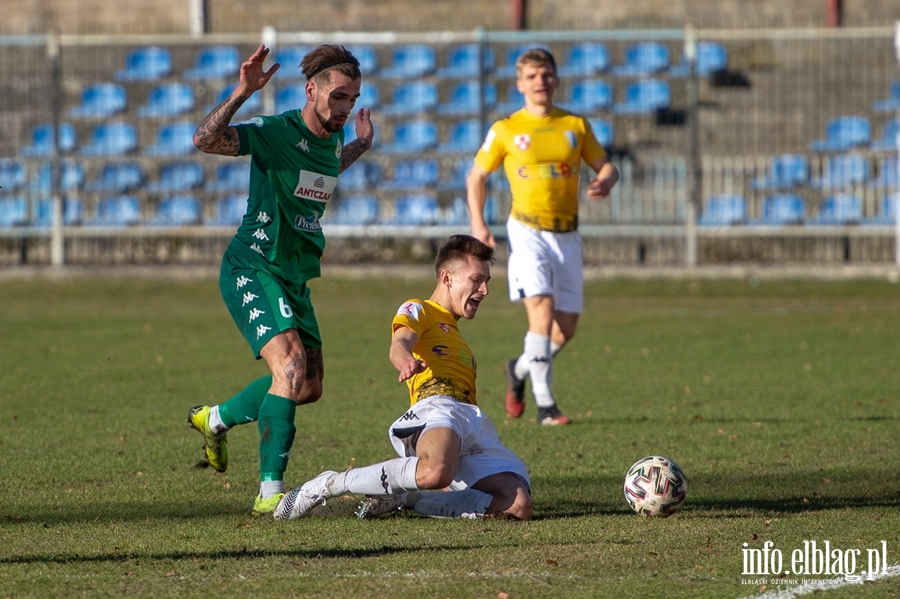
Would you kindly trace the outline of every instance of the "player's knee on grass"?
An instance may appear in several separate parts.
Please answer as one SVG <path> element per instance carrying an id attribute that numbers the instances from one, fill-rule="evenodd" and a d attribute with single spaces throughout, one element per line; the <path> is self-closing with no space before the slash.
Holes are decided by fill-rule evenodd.
<path id="1" fill-rule="evenodd" d="M 530 493 L 522 485 L 517 487 L 496 492 L 490 505 L 487 515 L 501 518 L 506 517 L 521 520 L 527 520 L 531 518 L 533 512 Z"/>
<path id="2" fill-rule="evenodd" d="M 416 470 L 416 485 L 423 490 L 432 490 L 443 489 L 451 484 L 456 473 L 456 468 L 448 464 L 441 461 L 428 461 L 420 458 Z"/>

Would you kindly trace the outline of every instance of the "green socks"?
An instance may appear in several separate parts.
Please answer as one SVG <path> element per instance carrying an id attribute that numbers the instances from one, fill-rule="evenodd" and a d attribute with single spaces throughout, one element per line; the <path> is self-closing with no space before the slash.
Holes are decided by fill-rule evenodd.
<path id="1" fill-rule="evenodd" d="M 272 377 L 269 375 L 256 380 L 235 396 L 219 405 L 219 415 L 224 425 L 230 428 L 238 425 L 259 420 L 260 408 L 267 394 L 272 382 Z"/>
<path id="2" fill-rule="evenodd" d="M 297 405 L 293 400 L 270 394 L 266 394 L 258 411 L 259 420 L 258 424 L 260 436 L 260 472 L 262 481 L 282 480 L 287 466 L 296 430 L 294 421 Z"/>

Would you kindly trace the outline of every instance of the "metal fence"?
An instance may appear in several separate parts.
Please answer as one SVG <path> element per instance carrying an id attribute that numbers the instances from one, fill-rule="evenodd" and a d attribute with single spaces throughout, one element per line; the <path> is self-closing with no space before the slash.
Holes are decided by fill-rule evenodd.
<path id="1" fill-rule="evenodd" d="M 895 227 L 899 187 L 896 124 L 900 114 L 900 77 L 892 27 L 879 28 L 766 30 L 678 29 L 600 31 L 373 33 L 292 33 L 267 29 L 259 35 L 31 35 L 0 38 L 0 264 L 158 262 L 215 263 L 232 233 L 246 197 L 246 174 L 227 170 L 245 160 L 204 156 L 190 147 L 190 133 L 202 116 L 237 84 L 236 66 L 262 42 L 284 66 L 246 114 L 278 112 L 301 105 L 293 94 L 301 81 L 296 66 L 305 50 L 325 41 L 347 44 L 364 58 L 364 103 L 372 106 L 377 131 L 375 148 L 342 176 L 324 223 L 329 239 L 426 239 L 467 230 L 463 176 L 487 126 L 520 106 L 510 66 L 521 46 L 541 45 L 552 49 L 560 64 L 562 80 L 556 103 L 588 116 L 621 172 L 621 181 L 608 201 L 582 203 L 580 218 L 589 259 L 595 262 L 673 264 L 737 261 L 896 261 Z M 489 206 L 498 235 L 509 209 L 508 185 L 500 174 L 492 178 Z"/>

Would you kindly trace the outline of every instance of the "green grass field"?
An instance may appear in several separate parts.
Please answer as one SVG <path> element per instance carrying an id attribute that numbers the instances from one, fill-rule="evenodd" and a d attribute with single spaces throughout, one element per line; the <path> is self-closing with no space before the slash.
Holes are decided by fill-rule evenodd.
<path id="1" fill-rule="evenodd" d="M 746 576 L 743 551 L 772 542 L 790 569 L 792 552 L 812 540 L 849 554 L 861 550 L 855 573 L 866 568 L 867 550 L 885 547 L 888 565 L 900 564 L 900 395 L 898 286 L 881 281 L 833 283 L 795 282 L 591 282 L 578 336 L 555 362 L 556 393 L 573 426 L 545 429 L 535 425 L 532 403 L 521 420 L 507 421 L 501 401 L 505 385 L 500 365 L 520 349 L 525 323 L 523 309 L 505 299 L 505 281 L 497 280 L 477 319 L 461 326 L 479 361 L 479 402 L 496 423 L 503 441 L 523 457 L 533 474 L 535 517 L 531 522 L 432 520 L 410 515 L 366 522 L 348 516 L 353 500 L 331 501 L 328 514 L 286 523 L 249 516 L 257 485 L 257 428 L 248 425 L 230 432 L 230 469 L 225 476 L 197 467 L 202 440 L 183 420 L 190 405 L 222 402 L 266 369 L 253 359 L 224 309 L 214 280 L 186 283 L 140 280 L 5 280 L 0 291 L 0 597 L 432 597 L 436 598 L 749 597 L 791 588 L 788 581 L 835 576 Z M 288 485 L 298 484 L 327 468 L 340 469 L 393 457 L 385 428 L 406 406 L 406 391 L 387 360 L 390 319 L 402 300 L 429 295 L 433 281 L 354 281 L 328 276 L 314 284 L 314 299 L 325 339 L 326 391 L 320 403 L 298 409 L 298 433 L 288 474 Z M 622 496 L 622 479 L 631 462 L 656 453 L 678 460 L 690 479 L 690 494 L 682 512 L 668 519 L 646 519 L 633 514 Z M 900 595 L 900 576 L 829 590 L 828 599 Z"/>

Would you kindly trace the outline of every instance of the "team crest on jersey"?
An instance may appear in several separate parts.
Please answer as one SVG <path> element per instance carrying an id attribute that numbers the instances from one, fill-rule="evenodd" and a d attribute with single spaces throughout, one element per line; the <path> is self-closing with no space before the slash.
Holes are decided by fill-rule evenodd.
<path id="1" fill-rule="evenodd" d="M 438 323 L 439 328 L 446 333 L 450 333 L 450 327 L 448 324 L 444 323 Z"/>
<path id="2" fill-rule="evenodd" d="M 530 146 L 531 141 L 530 136 L 531 135 L 523 134 L 521 135 L 516 135 L 513 140 L 514 144 L 518 149 L 523 151 L 527 150 Z"/>
<path id="3" fill-rule="evenodd" d="M 342 154 L 342 146 L 340 142 L 338 141 L 335 148 L 335 154 L 336 158 L 340 159 Z"/>
<path id="4" fill-rule="evenodd" d="M 421 304 L 414 302 L 405 302 L 399 309 L 397 313 L 400 316 L 407 316 L 414 320 L 418 320 L 418 318 L 423 308 Z"/>

